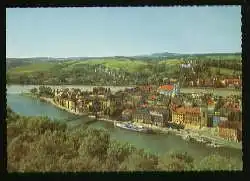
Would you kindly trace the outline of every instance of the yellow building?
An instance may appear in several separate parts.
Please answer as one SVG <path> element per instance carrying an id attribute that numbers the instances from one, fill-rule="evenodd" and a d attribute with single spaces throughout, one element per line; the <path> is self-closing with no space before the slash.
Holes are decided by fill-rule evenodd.
<path id="1" fill-rule="evenodd" d="M 183 122 L 184 118 L 184 114 L 181 114 L 176 112 L 172 112 L 172 122 L 177 123 L 175 124 L 179 124 Z"/>
<path id="2" fill-rule="evenodd" d="M 176 110 L 172 110 L 172 121 L 173 123 L 181 125 L 185 127 L 186 128 L 192 128 L 197 129 L 201 127 L 201 123 L 200 108 L 196 107 L 181 107 L 179 108 L 174 109 Z"/>
<path id="3" fill-rule="evenodd" d="M 74 108 L 74 102 L 70 100 L 68 100 L 68 108 L 71 110 L 75 109 Z"/>

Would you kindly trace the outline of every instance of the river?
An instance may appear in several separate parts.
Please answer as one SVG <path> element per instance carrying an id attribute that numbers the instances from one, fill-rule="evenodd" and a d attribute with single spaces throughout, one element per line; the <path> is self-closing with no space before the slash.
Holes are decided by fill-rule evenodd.
<path id="1" fill-rule="evenodd" d="M 197 143 L 193 143 L 182 140 L 181 137 L 173 135 L 153 134 L 148 134 L 140 133 L 124 130 L 119 128 L 115 128 L 112 123 L 101 121 L 96 120 L 89 124 L 89 127 L 98 128 L 104 128 L 108 130 L 110 134 L 112 139 L 118 140 L 122 142 L 128 142 L 138 148 L 142 148 L 149 152 L 161 155 L 167 152 L 172 151 L 181 151 L 186 152 L 197 159 L 201 159 L 205 156 L 212 154 L 218 154 L 223 156 L 230 157 L 235 160 L 238 164 L 242 164 L 242 151 L 237 149 L 229 148 L 212 148 L 202 144 Z M 47 116 L 53 119 L 58 119 L 62 121 L 71 120 L 74 121 L 66 121 L 71 125 L 76 125 L 83 124 L 91 119 L 85 116 L 75 119 L 77 117 L 67 112 L 55 107 L 49 103 L 38 100 L 34 98 L 23 96 L 18 93 L 27 90 L 27 87 L 17 86 L 11 86 L 7 88 L 7 103 L 13 110 L 21 115 L 30 116 Z"/>

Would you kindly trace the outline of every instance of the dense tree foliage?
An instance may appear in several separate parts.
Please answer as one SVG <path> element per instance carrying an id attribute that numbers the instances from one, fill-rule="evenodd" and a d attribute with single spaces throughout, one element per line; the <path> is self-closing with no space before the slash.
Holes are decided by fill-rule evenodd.
<path id="1" fill-rule="evenodd" d="M 28 117 L 20 116 L 15 113 L 8 107 L 7 110 L 7 140 L 8 162 L 8 172 L 18 171 L 23 172 L 41 171 L 39 172 L 83 171 L 168 171 L 208 170 L 220 169 L 241 169 L 233 160 L 214 155 L 205 158 L 200 162 L 196 162 L 186 153 L 169 153 L 161 157 L 148 153 L 141 149 L 137 149 L 129 144 L 123 144 L 111 139 L 109 133 L 104 130 L 92 129 L 84 127 L 80 127 L 69 129 L 66 124 L 58 121 L 53 121 L 45 117 Z"/>
<path id="2" fill-rule="evenodd" d="M 54 96 L 53 91 L 51 87 L 43 86 L 39 86 L 39 96 L 52 97 Z M 38 91 L 33 89 L 32 89 L 31 92 L 37 91 L 36 92 Z"/>
<path id="3" fill-rule="evenodd" d="M 38 89 L 36 88 L 32 88 L 30 91 L 31 93 L 35 95 L 36 94 L 38 93 Z"/>

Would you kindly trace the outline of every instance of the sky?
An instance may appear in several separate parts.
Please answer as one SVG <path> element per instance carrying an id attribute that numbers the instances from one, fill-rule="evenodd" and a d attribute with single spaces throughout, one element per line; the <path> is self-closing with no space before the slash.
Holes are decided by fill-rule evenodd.
<path id="1" fill-rule="evenodd" d="M 206 6 L 202 7 L 138 7 L 94 8 L 6 8 L 6 56 L 18 58 L 29 57 L 89 57 L 112 56 L 130 56 L 164 52 L 177 53 L 230 53 L 241 52 L 241 10 L 240 6 Z"/>

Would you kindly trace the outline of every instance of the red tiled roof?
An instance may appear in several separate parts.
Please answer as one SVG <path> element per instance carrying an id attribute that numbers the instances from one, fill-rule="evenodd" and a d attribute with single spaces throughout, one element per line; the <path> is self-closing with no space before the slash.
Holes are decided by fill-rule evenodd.
<path id="1" fill-rule="evenodd" d="M 175 88 L 174 87 L 173 85 L 162 85 L 164 86 L 160 86 L 158 89 L 169 91 L 171 91 Z"/>
<path id="2" fill-rule="evenodd" d="M 224 81 L 229 84 L 241 84 L 241 80 L 239 79 L 225 79 Z"/>
<path id="3" fill-rule="evenodd" d="M 190 114 L 191 113 L 196 114 L 200 114 L 200 108 L 198 107 L 179 107 L 181 108 L 177 108 L 176 107 L 175 112 L 185 114 Z"/>

